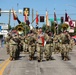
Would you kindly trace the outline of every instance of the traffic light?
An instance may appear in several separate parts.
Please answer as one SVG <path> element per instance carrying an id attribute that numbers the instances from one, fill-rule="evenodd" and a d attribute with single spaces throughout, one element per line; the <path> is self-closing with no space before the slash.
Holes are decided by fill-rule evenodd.
<path id="1" fill-rule="evenodd" d="M 64 17 L 61 17 L 61 23 L 65 22 L 64 21 Z"/>
<path id="2" fill-rule="evenodd" d="M 40 16 L 40 22 L 44 22 L 44 16 Z"/>
<path id="3" fill-rule="evenodd" d="M 30 14 L 30 8 L 23 8 L 23 16 L 25 16 L 27 14 L 28 17 Z"/>
<path id="4" fill-rule="evenodd" d="M 1 7 L 0 9 L 0 17 L 1 15 Z"/>

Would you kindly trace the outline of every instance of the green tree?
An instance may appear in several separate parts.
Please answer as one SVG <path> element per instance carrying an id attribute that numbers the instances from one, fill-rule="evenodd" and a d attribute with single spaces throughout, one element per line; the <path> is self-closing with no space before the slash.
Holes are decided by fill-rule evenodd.
<path id="1" fill-rule="evenodd" d="M 55 22 L 53 20 L 51 23 L 51 32 L 54 34 L 56 30 L 55 27 Z"/>
<path id="2" fill-rule="evenodd" d="M 46 24 L 43 24 L 42 28 L 43 32 L 46 32 L 46 30 L 51 31 L 51 26 L 46 26 Z"/>
<path id="3" fill-rule="evenodd" d="M 59 35 L 61 33 L 62 29 L 62 24 L 60 24 L 58 25 L 58 29 Z"/>
<path id="4" fill-rule="evenodd" d="M 8 31 L 12 29 L 11 25 L 8 24 Z"/>
<path id="5" fill-rule="evenodd" d="M 46 24 L 43 24 L 42 29 L 44 33 L 46 30 Z"/>

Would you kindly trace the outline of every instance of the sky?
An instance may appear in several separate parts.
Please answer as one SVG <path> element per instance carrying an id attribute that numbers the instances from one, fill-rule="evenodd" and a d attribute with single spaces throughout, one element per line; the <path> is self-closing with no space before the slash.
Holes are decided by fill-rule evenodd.
<path id="1" fill-rule="evenodd" d="M 36 16 L 36 11 L 38 11 L 39 16 L 45 16 L 46 14 L 46 9 L 48 11 L 49 17 L 50 18 L 54 18 L 54 7 L 55 9 L 55 10 L 57 18 L 60 18 L 61 16 L 65 16 L 65 9 L 66 11 L 72 20 L 76 20 L 76 0 L 0 0 L 0 7 L 2 11 L 8 10 L 12 9 L 12 8 L 16 11 L 20 9 L 23 10 L 23 8 L 27 8 L 25 7 L 30 8 L 30 13 L 29 20 L 31 24 L 32 20 L 32 13 L 31 12 L 33 8 L 34 10 L 34 19 Z M 4 23 L 8 24 L 9 18 L 9 14 L 7 13 L 1 13 L 0 19 L 0 23 Z M 15 26 L 19 24 L 18 23 L 16 20 L 13 20 L 13 17 L 11 13 L 11 17 L 10 22 L 11 26 Z M 24 18 L 23 13 L 21 14 L 17 13 L 18 16 L 21 21 L 24 22 Z M 43 25 L 41 24 L 44 24 L 39 22 L 39 26 Z M 34 21 L 33 26 L 36 26 L 36 24 Z"/>

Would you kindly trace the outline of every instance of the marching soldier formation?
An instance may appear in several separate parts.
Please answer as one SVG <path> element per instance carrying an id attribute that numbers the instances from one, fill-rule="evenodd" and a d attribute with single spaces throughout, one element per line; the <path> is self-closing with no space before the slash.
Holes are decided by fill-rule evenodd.
<path id="1" fill-rule="evenodd" d="M 52 36 L 51 32 L 47 30 L 48 31 L 44 32 L 43 33 L 42 28 L 37 29 L 39 30 L 30 30 L 30 32 L 24 36 L 22 36 L 17 33 L 12 34 L 11 32 L 7 34 L 9 35 L 5 38 L 6 46 L 7 54 L 11 55 L 10 56 L 10 60 L 14 60 L 18 59 L 21 51 L 24 51 L 24 53 L 27 53 L 28 51 L 29 57 L 30 62 L 32 59 L 33 61 L 36 54 L 37 60 L 39 62 L 41 62 L 43 59 L 44 57 L 46 60 L 47 61 L 52 60 L 52 54 L 60 53 L 61 55 L 62 60 L 63 60 L 65 61 L 70 59 L 69 56 L 69 52 L 72 51 L 74 44 L 74 40 L 72 39 L 67 31 L 62 32 L 59 34 L 55 34 Z"/>

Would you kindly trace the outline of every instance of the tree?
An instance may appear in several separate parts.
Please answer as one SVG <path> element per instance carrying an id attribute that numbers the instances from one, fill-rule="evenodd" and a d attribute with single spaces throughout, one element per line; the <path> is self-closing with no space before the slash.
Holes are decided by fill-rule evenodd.
<path id="1" fill-rule="evenodd" d="M 58 26 L 58 30 L 59 34 L 60 34 L 62 30 L 61 31 L 62 27 L 62 24 L 59 24 Z"/>
<path id="2" fill-rule="evenodd" d="M 44 23 L 42 27 L 43 32 L 47 31 L 46 30 L 46 25 Z"/>
<path id="3" fill-rule="evenodd" d="M 46 32 L 46 30 L 51 31 L 51 26 L 46 26 L 46 24 L 43 24 L 42 28 L 43 32 Z"/>
<path id="4" fill-rule="evenodd" d="M 55 22 L 53 20 L 51 23 L 51 31 L 54 35 L 56 29 L 55 28 Z"/>

